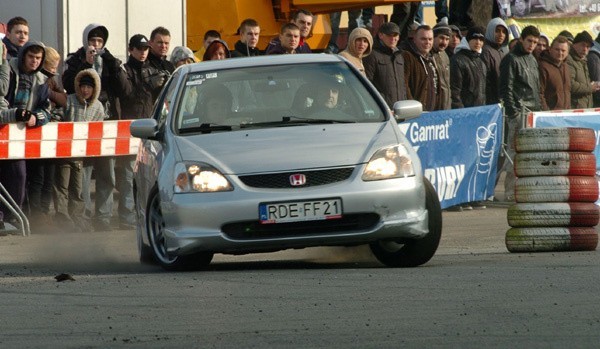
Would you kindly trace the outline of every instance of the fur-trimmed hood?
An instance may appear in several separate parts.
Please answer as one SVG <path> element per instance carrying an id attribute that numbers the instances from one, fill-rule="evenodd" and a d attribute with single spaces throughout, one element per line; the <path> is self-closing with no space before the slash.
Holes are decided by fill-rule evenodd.
<path id="1" fill-rule="evenodd" d="M 79 102 L 82 104 L 91 104 L 95 102 L 98 98 L 100 94 L 101 88 L 101 81 L 99 76 L 97 72 L 92 68 L 88 68 L 81 71 L 76 75 L 74 83 L 75 89 L 75 93 Z M 90 100 L 88 101 L 84 100 L 84 99 L 79 88 L 81 79 L 85 76 L 89 76 L 93 79 L 95 84 L 94 91 Z"/>

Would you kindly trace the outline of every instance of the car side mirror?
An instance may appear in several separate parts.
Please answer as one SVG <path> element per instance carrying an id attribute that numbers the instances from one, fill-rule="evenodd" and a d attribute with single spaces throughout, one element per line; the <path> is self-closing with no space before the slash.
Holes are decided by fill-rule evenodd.
<path id="1" fill-rule="evenodd" d="M 159 135 L 158 124 L 156 120 L 148 118 L 138 119 L 133 121 L 130 126 L 130 132 L 132 136 L 137 138 L 146 139 L 157 140 Z"/>
<path id="2" fill-rule="evenodd" d="M 399 122 L 405 121 L 419 117 L 422 113 L 422 105 L 419 101 L 411 100 L 405 100 L 403 101 L 398 101 L 394 103 L 393 108 L 394 115 L 395 119 Z"/>

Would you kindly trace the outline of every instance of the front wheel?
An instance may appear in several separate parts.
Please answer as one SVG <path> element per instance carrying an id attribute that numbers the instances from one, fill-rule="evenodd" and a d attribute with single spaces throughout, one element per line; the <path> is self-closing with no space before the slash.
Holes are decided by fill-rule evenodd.
<path id="1" fill-rule="evenodd" d="M 439 200 L 436 192 L 434 188 L 428 180 L 424 178 L 424 184 L 426 192 L 426 208 L 428 212 L 428 226 L 429 232 L 425 237 L 401 243 L 391 240 L 382 240 L 370 244 L 371 250 L 376 258 L 382 263 L 390 267 L 415 267 L 423 264 L 429 261 L 433 256 L 437 250 L 441 238 L 442 228 L 442 212 Z"/>
<path id="2" fill-rule="evenodd" d="M 209 265 L 213 257 L 213 253 L 206 252 L 202 252 L 190 255 L 182 256 L 176 256 L 170 255 L 167 251 L 166 238 L 164 234 L 165 223 L 163 217 L 160 202 L 160 197 L 158 190 L 154 190 L 150 196 L 146 213 L 146 230 L 154 259 L 165 269 L 171 271 L 195 270 L 204 268 Z"/>

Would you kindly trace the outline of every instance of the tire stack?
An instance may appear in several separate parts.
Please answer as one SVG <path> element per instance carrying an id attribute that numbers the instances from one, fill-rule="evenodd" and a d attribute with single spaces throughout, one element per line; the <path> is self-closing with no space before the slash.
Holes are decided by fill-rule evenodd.
<path id="1" fill-rule="evenodd" d="M 514 168 L 517 179 L 515 185 L 515 204 L 509 207 L 507 214 L 508 223 L 511 227 L 506 233 L 505 243 L 509 252 L 587 251 L 595 250 L 598 244 L 598 234 L 594 227 L 599 223 L 599 210 L 595 203 L 599 197 L 599 186 L 596 177 L 596 160 L 593 152 L 596 140 L 594 130 L 585 128 L 530 128 L 520 130 L 516 138 Z"/>

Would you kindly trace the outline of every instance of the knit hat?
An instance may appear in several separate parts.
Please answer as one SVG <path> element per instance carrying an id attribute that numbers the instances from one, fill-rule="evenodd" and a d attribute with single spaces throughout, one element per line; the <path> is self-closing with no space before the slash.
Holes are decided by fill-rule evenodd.
<path id="1" fill-rule="evenodd" d="M 566 37 L 568 41 L 572 43 L 574 39 L 573 35 L 568 31 L 567 30 L 563 30 L 557 35 Z"/>
<path id="2" fill-rule="evenodd" d="M 447 26 L 449 27 L 451 31 L 458 34 L 458 37 L 462 39 L 462 35 L 461 31 L 459 27 L 455 25 L 451 25 Z"/>
<path id="3" fill-rule="evenodd" d="M 88 40 L 94 37 L 98 37 L 102 38 L 105 44 L 108 38 L 108 30 L 103 26 L 97 26 L 97 27 L 91 30 L 88 34 Z"/>
<path id="4" fill-rule="evenodd" d="M 466 36 L 467 41 L 469 41 L 473 39 L 479 39 L 484 41 L 485 39 L 485 32 L 484 28 L 479 26 L 475 26 L 470 28 L 469 29 Z"/>
<path id="5" fill-rule="evenodd" d="M 591 46 L 593 46 L 593 39 L 591 35 L 586 31 L 582 31 L 576 35 L 573 41 L 573 45 L 574 44 L 581 42 L 585 42 L 589 44 Z"/>
<path id="6" fill-rule="evenodd" d="M 400 34 L 400 29 L 396 23 L 392 22 L 387 22 L 380 26 L 379 31 L 381 33 L 388 35 Z"/>
<path id="7" fill-rule="evenodd" d="M 93 87 L 95 87 L 95 82 L 93 77 L 88 74 L 84 74 L 86 75 L 82 75 L 79 81 L 79 85 L 81 86 L 85 85 Z"/>
<path id="8" fill-rule="evenodd" d="M 442 22 L 438 22 L 433 28 L 433 29 L 434 36 L 442 35 L 451 36 L 451 32 L 452 32 L 449 26 L 446 24 Z"/>

